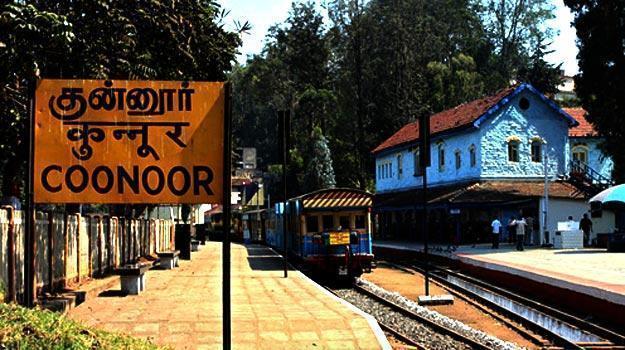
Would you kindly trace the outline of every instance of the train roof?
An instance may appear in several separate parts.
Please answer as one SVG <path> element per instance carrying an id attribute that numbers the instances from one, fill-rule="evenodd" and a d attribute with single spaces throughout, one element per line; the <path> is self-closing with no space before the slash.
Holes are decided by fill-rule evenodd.
<path id="1" fill-rule="evenodd" d="M 291 201 L 301 201 L 304 209 L 312 210 L 325 209 L 348 208 L 358 208 L 371 207 L 373 195 L 366 191 L 350 188 L 331 188 L 319 190 L 293 198 Z"/>

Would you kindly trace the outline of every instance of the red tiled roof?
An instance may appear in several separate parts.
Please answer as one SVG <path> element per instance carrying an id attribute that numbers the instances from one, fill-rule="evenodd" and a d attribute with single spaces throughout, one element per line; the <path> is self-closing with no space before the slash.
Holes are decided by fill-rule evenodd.
<path id="1" fill-rule="evenodd" d="M 372 204 L 372 194 L 364 191 L 354 189 L 342 188 L 335 188 L 331 189 L 326 189 L 317 191 L 301 196 L 304 208 L 307 209 L 333 208 L 342 207 L 370 207 Z"/>
<path id="2" fill-rule="evenodd" d="M 428 194 L 428 203 L 450 203 L 461 204 L 478 203 L 494 205 L 509 202 L 515 202 L 520 200 L 535 199 L 544 196 L 544 181 L 505 181 L 489 180 L 478 182 L 471 182 L 431 188 Z M 378 209 L 385 207 L 403 207 L 415 205 L 415 198 L 420 198 L 419 190 L 412 189 L 407 191 L 376 194 L 374 198 L 374 206 Z M 573 199 L 584 200 L 583 194 L 570 184 L 563 182 L 549 182 L 549 196 L 553 198 Z"/>
<path id="3" fill-rule="evenodd" d="M 497 103 L 515 90 L 519 86 L 517 85 L 502 90 L 493 95 L 462 104 L 450 109 L 435 114 L 430 117 L 430 129 L 431 135 L 445 131 L 469 125 L 475 121 Z M 389 148 L 418 140 L 419 136 L 419 122 L 417 121 L 406 125 L 374 149 L 371 153 L 376 153 Z"/>
<path id="4" fill-rule="evenodd" d="M 578 108 L 563 108 L 563 110 L 571 116 L 578 121 L 579 125 L 575 127 L 569 128 L 569 137 L 594 137 L 599 135 L 592 125 L 585 119 L 586 111 L 582 108 L 576 107 Z"/>

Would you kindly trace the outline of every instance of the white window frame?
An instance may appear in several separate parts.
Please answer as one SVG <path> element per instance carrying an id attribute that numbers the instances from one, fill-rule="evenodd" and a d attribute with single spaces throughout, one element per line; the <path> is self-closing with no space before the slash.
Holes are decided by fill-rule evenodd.
<path id="1" fill-rule="evenodd" d="M 512 136 L 507 139 L 506 145 L 507 149 L 507 159 L 509 163 L 519 163 L 520 161 L 520 148 L 521 144 L 520 139 L 516 136 Z M 512 151 L 511 153 L 512 148 L 511 148 L 514 144 L 516 147 L 516 157 L 512 157 Z"/>
<path id="2" fill-rule="evenodd" d="M 585 158 L 586 159 L 582 161 L 587 164 L 588 164 L 590 154 L 588 146 L 584 145 L 574 145 L 571 149 L 571 158 L 572 160 L 576 160 L 575 155 L 577 153 L 583 153 Z"/>

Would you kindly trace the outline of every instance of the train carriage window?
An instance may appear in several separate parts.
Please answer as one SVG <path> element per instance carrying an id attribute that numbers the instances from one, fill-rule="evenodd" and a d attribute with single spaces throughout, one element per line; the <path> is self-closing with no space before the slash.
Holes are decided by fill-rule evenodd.
<path id="1" fill-rule="evenodd" d="M 345 230 L 346 229 L 350 229 L 350 223 L 349 216 L 340 216 L 339 219 L 339 223 L 341 227 L 341 229 Z"/>
<path id="2" fill-rule="evenodd" d="M 331 215 L 323 215 L 322 219 L 323 229 L 325 231 L 331 230 L 334 229 L 334 223 L 333 216 Z"/>
<path id="3" fill-rule="evenodd" d="M 365 229 L 366 227 L 365 215 L 356 215 L 355 218 L 355 228 L 358 229 Z"/>
<path id="4" fill-rule="evenodd" d="M 318 216 L 309 216 L 307 217 L 306 218 L 306 225 L 307 233 L 315 233 L 319 232 Z"/>

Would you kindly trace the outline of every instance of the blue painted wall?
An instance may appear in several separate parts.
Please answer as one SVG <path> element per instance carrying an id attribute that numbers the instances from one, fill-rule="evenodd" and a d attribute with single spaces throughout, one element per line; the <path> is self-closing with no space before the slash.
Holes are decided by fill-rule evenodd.
<path id="1" fill-rule="evenodd" d="M 431 151 L 432 166 L 428 168 L 428 183 L 433 186 L 437 186 L 475 179 L 528 178 L 544 178 L 544 163 L 540 162 L 533 162 L 531 158 L 531 141 L 536 138 L 545 140 L 549 158 L 549 172 L 552 176 L 565 173 L 569 158 L 568 121 L 537 95 L 527 90 L 524 90 L 512 97 L 498 109 L 479 123 L 479 128 L 470 128 L 454 134 L 433 138 Z M 412 149 L 413 145 L 406 146 L 385 151 L 376 155 L 376 191 L 379 193 L 406 189 L 420 186 L 423 178 L 414 176 L 414 157 Z M 507 141 L 511 136 L 519 140 L 519 162 L 508 162 L 508 146 Z M 439 168 L 438 145 L 443 145 L 445 152 L 444 168 Z M 469 149 L 472 144 L 476 147 L 476 166 L 471 167 Z M 461 168 L 457 169 L 455 163 L 455 151 L 461 152 Z M 522 110 L 519 105 L 520 98 L 526 98 L 529 102 L 529 108 Z M 400 177 L 397 158 L 401 154 L 403 171 Z"/>
<path id="2" fill-rule="evenodd" d="M 432 166 L 427 169 L 428 183 L 434 185 L 442 185 L 454 182 L 480 178 L 480 135 L 476 132 L 464 132 L 444 138 L 436 138 L 432 139 L 431 158 Z M 381 192 L 420 186 L 422 182 L 422 176 L 415 176 L 415 164 L 414 152 L 412 146 L 408 146 L 379 154 L 376 158 L 376 191 Z M 476 166 L 470 167 L 470 153 L 469 149 L 472 144 L 476 149 Z M 444 149 L 444 166 L 439 169 L 439 155 L 438 148 L 440 144 Z M 460 152 L 461 166 L 458 170 L 455 163 L 455 151 Z M 400 177 L 397 157 L 401 154 L 403 171 Z M 391 173 L 384 169 L 390 167 Z"/>
<path id="3" fill-rule="evenodd" d="M 544 164 L 540 162 L 533 162 L 531 158 L 531 141 L 536 138 L 545 140 L 548 154 L 550 175 L 554 176 L 565 172 L 568 154 L 568 121 L 561 116 L 534 94 L 526 90 L 515 96 L 492 116 L 488 118 L 481 124 L 479 129 L 482 153 L 481 178 L 544 178 Z M 519 139 L 519 162 L 508 162 L 508 140 L 511 136 Z M 519 106 L 519 100 L 525 97 L 529 102 L 529 108 L 522 110 Z"/>

